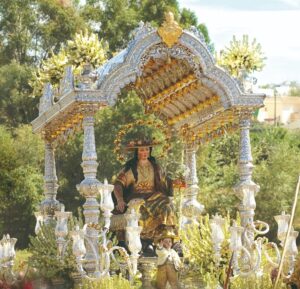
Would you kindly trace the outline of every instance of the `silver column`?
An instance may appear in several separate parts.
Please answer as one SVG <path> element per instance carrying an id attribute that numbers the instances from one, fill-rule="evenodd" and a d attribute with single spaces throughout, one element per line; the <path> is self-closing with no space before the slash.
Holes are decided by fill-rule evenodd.
<path id="1" fill-rule="evenodd" d="M 55 155 L 53 145 L 49 142 L 45 142 L 45 162 L 44 185 L 44 192 L 45 198 L 42 202 L 40 206 L 40 210 L 43 216 L 44 224 L 50 224 L 55 222 L 54 217 L 56 211 L 60 211 L 62 205 L 56 199 L 57 191 L 58 187 L 56 171 L 55 159 Z"/>
<path id="2" fill-rule="evenodd" d="M 182 205 L 182 212 L 183 216 L 182 221 L 182 227 L 197 222 L 197 217 L 204 211 L 204 206 L 198 202 L 197 198 L 199 191 L 197 172 L 196 154 L 198 147 L 195 145 L 186 145 L 184 150 L 185 164 L 188 169 L 188 172 L 185 178 L 186 183 L 187 187 L 184 193 L 184 197 Z"/>
<path id="3" fill-rule="evenodd" d="M 252 181 L 253 161 L 251 151 L 250 132 L 249 134 L 250 124 L 250 119 L 251 115 L 247 115 L 242 117 L 240 121 L 240 137 L 239 160 L 239 171 L 240 179 L 238 183 L 234 189 L 237 196 L 240 200 L 239 210 L 241 219 L 241 224 L 244 228 L 248 227 L 250 229 L 253 224 L 253 220 L 254 218 L 256 205 L 255 198 L 256 193 L 259 191 L 260 187 Z M 247 230 L 248 234 L 247 236 L 250 242 L 252 242 L 254 238 L 254 233 L 255 232 L 251 233 L 251 229 Z M 245 238 L 243 238 L 243 243 L 245 243 Z M 242 244 L 246 247 L 247 244 Z"/>
<path id="4" fill-rule="evenodd" d="M 90 240 L 94 247 L 94 248 L 98 248 L 98 236 L 99 232 L 98 223 L 100 211 L 99 208 L 99 204 L 96 198 L 100 190 L 101 184 L 96 178 L 98 164 L 96 151 L 94 129 L 94 117 L 90 115 L 86 115 L 83 120 L 84 138 L 83 150 L 82 159 L 83 160 L 81 165 L 83 169 L 84 179 L 77 187 L 81 195 L 85 197 L 87 202 L 83 205 L 84 209 L 83 213 L 85 217 L 85 224 L 87 225 L 86 234 L 87 238 Z M 88 272 L 95 272 L 95 259 L 96 257 L 93 253 L 91 246 L 87 243 L 87 252 L 86 257 L 87 263 L 86 268 Z"/>

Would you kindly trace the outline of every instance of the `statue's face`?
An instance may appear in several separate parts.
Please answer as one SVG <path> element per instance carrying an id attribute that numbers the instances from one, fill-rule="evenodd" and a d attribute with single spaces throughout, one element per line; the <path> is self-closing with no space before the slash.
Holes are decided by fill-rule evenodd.
<path id="1" fill-rule="evenodd" d="M 148 147 L 141 147 L 139 148 L 138 149 L 138 159 L 141 160 L 147 160 L 149 156 L 150 152 L 150 148 Z"/>
<path id="2" fill-rule="evenodd" d="M 172 247 L 172 239 L 170 238 L 165 238 L 164 240 L 163 238 L 162 244 L 164 248 L 169 249 Z"/>

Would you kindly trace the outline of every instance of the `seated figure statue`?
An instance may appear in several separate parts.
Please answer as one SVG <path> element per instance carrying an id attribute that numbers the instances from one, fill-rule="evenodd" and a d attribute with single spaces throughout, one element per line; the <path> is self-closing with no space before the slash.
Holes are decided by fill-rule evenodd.
<path id="1" fill-rule="evenodd" d="M 134 150 L 134 157 L 127 162 L 119 174 L 114 184 L 114 193 L 116 204 L 115 211 L 122 213 L 124 212 L 129 201 L 133 199 L 140 198 L 144 200 L 144 204 L 140 207 L 141 218 L 140 220 L 143 227 L 141 234 L 142 241 L 149 240 L 154 241 L 166 227 L 171 227 L 176 230 L 178 222 L 172 202 L 169 198 L 173 196 L 172 182 L 165 177 L 155 159 L 151 154 L 153 144 L 148 141 L 137 141 L 126 148 Z"/>

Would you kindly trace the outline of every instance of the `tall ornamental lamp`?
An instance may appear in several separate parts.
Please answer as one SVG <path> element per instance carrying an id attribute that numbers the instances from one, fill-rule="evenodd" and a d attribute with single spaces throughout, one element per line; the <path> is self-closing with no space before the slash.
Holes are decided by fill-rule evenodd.
<path id="1" fill-rule="evenodd" d="M 221 246 L 225 238 L 223 231 L 223 227 L 225 223 L 225 220 L 217 214 L 213 217 L 213 218 L 209 220 L 210 225 L 211 229 L 211 236 L 213 244 L 214 253 L 217 266 L 218 264 L 219 266 L 221 255 Z"/>
<path id="2" fill-rule="evenodd" d="M 66 243 L 66 238 L 68 234 L 68 219 L 71 217 L 72 213 L 70 212 L 65 212 L 64 210 L 64 206 L 63 208 L 62 206 L 61 211 L 56 211 L 55 213 L 56 221 L 57 219 L 55 230 L 55 234 L 57 238 L 57 242 L 59 253 L 59 255 L 62 255 L 64 247 Z"/>
<path id="3" fill-rule="evenodd" d="M 114 186 L 108 183 L 107 179 L 105 179 L 103 184 L 100 190 L 100 199 L 101 199 L 100 203 L 100 207 L 103 213 L 104 219 L 104 228 L 108 229 L 109 227 L 110 229 L 110 219 L 112 215 L 111 211 L 112 212 L 114 208 L 114 205 L 112 197 L 112 193 Z"/>
<path id="4" fill-rule="evenodd" d="M 142 230 L 142 228 L 139 224 L 140 215 L 139 211 L 140 207 L 144 202 L 143 200 L 139 199 L 134 199 L 129 202 L 127 211 L 125 215 L 127 221 L 126 232 L 126 236 L 128 247 L 131 253 L 130 258 L 132 264 L 133 274 L 137 274 L 137 267 L 139 256 L 139 252 L 140 252 L 142 248 L 142 244 L 140 239 L 140 235 Z"/>
<path id="5" fill-rule="evenodd" d="M 16 256 L 15 249 L 15 245 L 17 241 L 17 239 L 15 238 L 11 238 L 9 234 L 3 236 L 3 237 L 0 241 L 0 277 L 1 275 L 7 278 L 13 278 L 14 276 L 13 269 L 15 254 Z"/>

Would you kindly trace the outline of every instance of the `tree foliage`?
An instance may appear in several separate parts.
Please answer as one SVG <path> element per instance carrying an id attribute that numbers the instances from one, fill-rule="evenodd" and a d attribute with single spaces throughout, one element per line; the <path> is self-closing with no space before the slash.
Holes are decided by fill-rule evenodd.
<path id="1" fill-rule="evenodd" d="M 300 84 L 298 82 L 294 81 L 292 81 L 290 85 L 289 95 L 292 96 L 300 96 Z"/>
<path id="2" fill-rule="evenodd" d="M 140 1 L 136 0 L 127 1 L 119 0 L 89 0 L 82 10 L 82 15 L 91 25 L 92 29 L 99 34 L 100 38 L 103 39 L 109 43 L 110 51 L 113 52 L 117 51 L 125 47 L 131 37 L 131 33 L 138 25 L 140 21 L 148 22 L 155 26 L 159 26 L 165 19 L 164 13 L 170 11 L 174 13 L 176 19 L 185 29 L 192 25 L 198 28 L 204 35 L 207 43 L 211 43 L 206 26 L 203 24 L 198 25 L 198 20 L 194 12 L 186 8 L 180 9 L 177 0 L 144 0 Z"/>
<path id="3" fill-rule="evenodd" d="M 32 90 L 28 83 L 31 78 L 33 71 L 32 67 L 26 65 L 22 65 L 14 61 L 9 64 L 7 64 L 0 66 L 0 89 L 1 93 L 0 104 L 0 124 L 5 124 L 9 127 L 15 127 L 22 123 L 28 123 L 35 117 L 37 110 L 36 106 L 38 101 L 28 97 Z"/>
<path id="4" fill-rule="evenodd" d="M 39 276 L 49 280 L 50 279 L 59 277 L 64 279 L 67 284 L 71 283 L 72 278 L 71 274 L 77 272 L 77 268 L 75 256 L 73 255 L 72 248 L 72 243 L 70 235 L 65 238 L 69 241 L 66 245 L 64 249 L 63 254 L 61 258 L 58 257 L 58 252 L 55 232 L 55 228 L 50 225 L 42 225 L 40 230 L 36 236 L 30 238 L 29 252 L 31 253 L 29 260 L 30 267 L 38 271 Z M 67 288 L 71 288 L 68 285 Z"/>
<path id="5" fill-rule="evenodd" d="M 281 127 L 276 128 L 269 126 L 263 126 L 257 124 L 251 132 L 252 151 L 254 164 L 253 179 L 261 187 L 256 197 L 256 214 L 255 218 L 267 222 L 271 225 L 270 238 L 274 239 L 276 230 L 275 223 L 273 216 L 280 214 L 284 210 L 290 213 L 299 173 L 300 151 L 299 132 L 289 131 Z M 233 187 L 238 181 L 238 154 L 239 138 L 238 133 L 225 137 L 214 142 L 201 149 L 198 154 L 198 172 L 201 190 L 199 197 L 209 213 L 213 213 L 220 212 L 224 215 L 228 212 L 235 216 L 239 202 L 238 198 L 234 194 Z"/>
<path id="6" fill-rule="evenodd" d="M 18 238 L 17 246 L 22 248 L 26 246 L 28 242 L 28 234 L 32 233 L 34 227 L 35 221 L 33 213 L 41 200 L 43 179 L 42 172 L 43 148 L 41 140 L 38 136 L 33 135 L 29 126 L 23 126 L 17 129 L 10 131 L 0 125 L 0 201 L 0 235 L 7 233 L 14 237 Z"/>
<path id="7" fill-rule="evenodd" d="M 48 57 L 51 51 L 58 52 L 60 47 L 75 35 L 75 33 L 85 29 L 87 25 L 84 20 L 75 9 L 73 6 L 65 7 L 56 0 L 12 0 L 10 1 L 0 1 L 0 88 L 3 93 L 1 96 L 0 109 L 1 113 L 0 124 L 4 124 L 15 127 L 20 124 L 29 123 L 37 114 L 37 100 L 28 98 L 32 94 L 32 89 L 28 84 L 32 76 L 43 60 Z"/>

